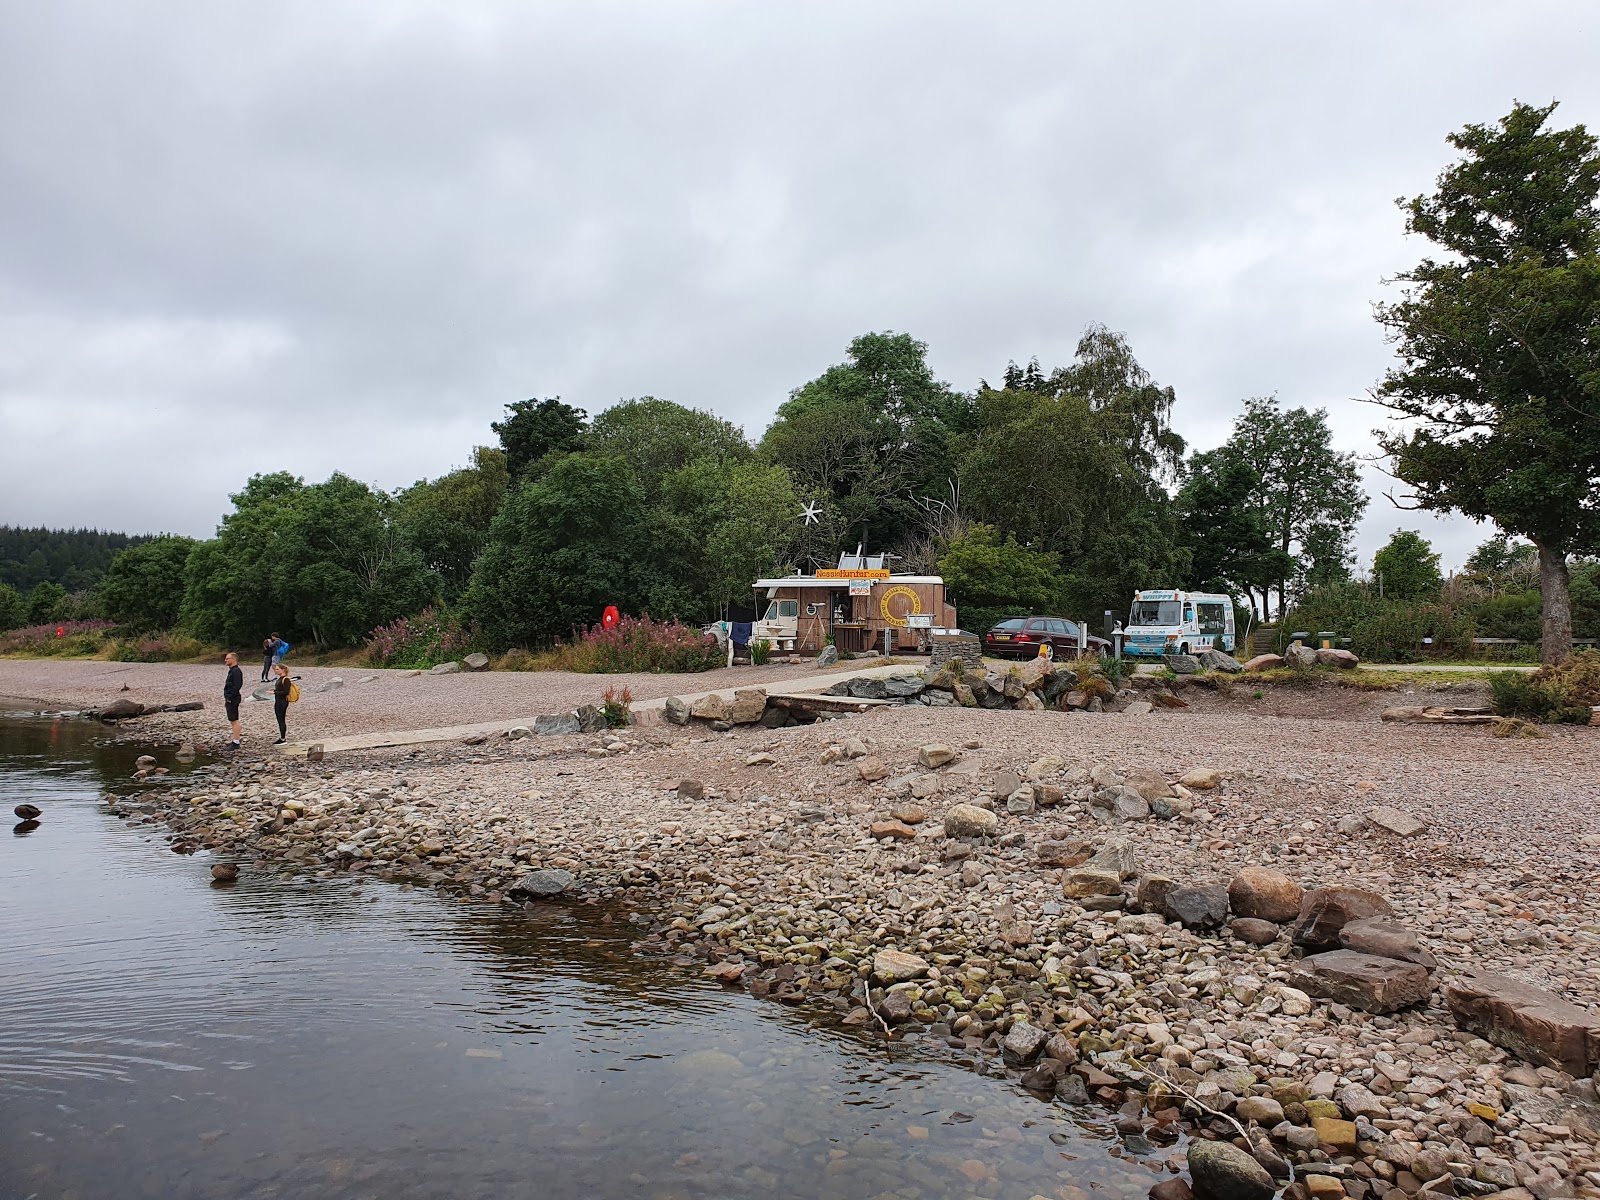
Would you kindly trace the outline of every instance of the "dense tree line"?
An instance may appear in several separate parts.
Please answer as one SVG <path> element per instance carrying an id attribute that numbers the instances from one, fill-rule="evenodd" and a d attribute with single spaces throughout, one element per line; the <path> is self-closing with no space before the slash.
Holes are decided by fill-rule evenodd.
<path id="1" fill-rule="evenodd" d="M 117 553 L 148 538 L 90 529 L 58 529 L 0 526 L 0 583 L 20 592 L 28 592 L 41 582 L 56 585 L 71 593 L 86 590 L 100 581 Z"/>

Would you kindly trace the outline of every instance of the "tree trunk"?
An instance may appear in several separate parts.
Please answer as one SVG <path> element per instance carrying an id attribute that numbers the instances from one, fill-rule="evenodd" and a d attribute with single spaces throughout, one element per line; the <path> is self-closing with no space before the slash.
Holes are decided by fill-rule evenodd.
<path id="1" fill-rule="evenodd" d="M 1541 660 L 1546 665 L 1558 664 L 1571 655 L 1573 647 L 1572 616 L 1566 555 L 1537 542 L 1543 609 Z"/>

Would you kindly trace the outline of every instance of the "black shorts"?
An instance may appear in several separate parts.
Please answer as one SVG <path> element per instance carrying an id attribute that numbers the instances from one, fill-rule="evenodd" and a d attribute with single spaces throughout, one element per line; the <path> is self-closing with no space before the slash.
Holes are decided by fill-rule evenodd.
<path id="1" fill-rule="evenodd" d="M 240 702 L 235 700 L 229 700 L 225 699 L 225 707 L 227 719 L 231 722 L 239 720 Z"/>

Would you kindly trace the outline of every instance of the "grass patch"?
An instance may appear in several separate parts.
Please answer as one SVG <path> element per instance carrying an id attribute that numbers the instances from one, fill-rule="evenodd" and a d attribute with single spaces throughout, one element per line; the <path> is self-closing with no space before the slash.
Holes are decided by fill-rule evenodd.
<path id="1" fill-rule="evenodd" d="M 1600 651 L 1586 651 L 1573 655 L 1559 666 L 1545 667 L 1533 673 L 1501 671 L 1489 675 L 1493 708 L 1502 717 L 1541 723 L 1588 724 L 1593 706 L 1600 705 Z"/>

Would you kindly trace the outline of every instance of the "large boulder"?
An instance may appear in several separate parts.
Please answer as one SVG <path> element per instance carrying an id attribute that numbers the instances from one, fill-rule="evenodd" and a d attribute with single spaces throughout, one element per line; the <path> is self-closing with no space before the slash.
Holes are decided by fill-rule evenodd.
<path id="1" fill-rule="evenodd" d="M 1384 897 L 1371 890 L 1351 885 L 1336 885 L 1314 889 L 1306 894 L 1292 934 L 1293 942 L 1311 952 L 1333 950 L 1339 947 L 1339 931 L 1350 921 L 1366 917 L 1393 916 L 1393 908 Z"/>
<path id="2" fill-rule="evenodd" d="M 1244 665 L 1232 656 L 1214 648 L 1203 649 L 1197 657 L 1206 670 L 1221 671 L 1227 673 L 1238 673 L 1244 670 Z"/>
<path id="3" fill-rule="evenodd" d="M 490 661 L 486 654 L 479 652 L 474 652 L 467 655 L 462 661 L 467 669 L 474 672 L 482 671 L 488 668 Z"/>
<path id="4" fill-rule="evenodd" d="M 729 712 L 729 720 L 735 725 L 756 723 L 760 720 L 766 707 L 767 695 L 763 688 L 745 688 L 736 690 Z"/>
<path id="5" fill-rule="evenodd" d="M 1011 1027 L 1002 1043 L 1002 1055 L 1005 1062 L 1012 1066 L 1021 1066 L 1032 1062 L 1043 1050 L 1050 1037 L 1048 1032 L 1025 1021 L 1016 1021 Z"/>
<path id="6" fill-rule="evenodd" d="M 945 812 L 943 823 L 946 838 L 976 838 L 993 836 L 998 826 L 998 817 L 991 811 L 966 804 L 956 804 Z"/>
<path id="7" fill-rule="evenodd" d="M 1282 872 L 1266 867 L 1250 866 L 1240 869 L 1227 886 L 1232 912 L 1240 917 L 1283 923 L 1294 920 L 1299 914 L 1304 898 L 1304 888 Z"/>
<path id="8" fill-rule="evenodd" d="M 123 698 L 118 698 L 97 711 L 98 718 L 103 721 L 112 721 L 141 716 L 145 711 L 145 707 L 141 703 Z"/>
<path id="9" fill-rule="evenodd" d="M 608 728 L 609 724 L 603 710 L 597 706 L 590 704 L 586 704 L 577 709 L 575 715 L 578 721 L 580 732 L 589 733 L 595 733 L 600 732 Z"/>
<path id="10" fill-rule="evenodd" d="M 1176 674 L 1185 676 L 1199 674 L 1202 668 L 1200 660 L 1193 655 L 1179 654 L 1167 654 L 1162 657 L 1162 663 Z"/>
<path id="11" fill-rule="evenodd" d="M 1226 886 L 1219 884 L 1175 887 L 1166 897 L 1164 914 L 1168 920 L 1180 922 L 1186 929 L 1210 929 L 1220 927 L 1229 915 L 1229 893 Z"/>
<path id="12" fill-rule="evenodd" d="M 727 698 L 713 691 L 695 700 L 690 712 L 693 718 L 709 721 L 727 721 L 730 715 L 731 705 Z"/>
<path id="13" fill-rule="evenodd" d="M 450 661 L 437 664 L 429 670 L 429 674 L 436 675 L 442 675 L 458 673 L 462 672 L 462 663 L 454 661 Z"/>
<path id="14" fill-rule="evenodd" d="M 1332 648 L 1322 648 L 1315 651 L 1315 660 L 1319 665 L 1336 667 L 1342 669 L 1352 669 L 1358 666 L 1360 660 L 1357 655 L 1347 650 Z"/>
<path id="15" fill-rule="evenodd" d="M 929 743 L 918 748 L 917 761 L 919 766 L 929 769 L 935 769 L 949 764 L 959 756 L 959 752 L 952 746 L 942 743 Z"/>
<path id="16" fill-rule="evenodd" d="M 1341 947 L 1366 954 L 1419 964 L 1431 972 L 1436 968 L 1436 959 L 1422 944 L 1414 932 L 1382 917 L 1368 917 L 1347 922 L 1339 932 L 1338 936 Z"/>
<path id="17" fill-rule="evenodd" d="M 554 736 L 575 734 L 581 732 L 581 721 L 575 712 L 535 716 L 533 724 L 533 733 L 545 736 Z"/>
<path id="18" fill-rule="evenodd" d="M 846 692 L 851 698 L 880 700 L 889 698 L 887 683 L 884 679 L 873 677 L 855 677 L 847 681 Z"/>
<path id="19" fill-rule="evenodd" d="M 1287 665 L 1294 667 L 1307 668 L 1315 666 L 1317 662 L 1317 654 L 1315 650 L 1307 646 L 1296 644 L 1287 648 L 1283 657 Z"/>
<path id="20" fill-rule="evenodd" d="M 1424 1002 L 1432 991 L 1432 978 L 1422 965 L 1346 950 L 1334 950 L 1305 958 L 1291 967 L 1289 983 L 1310 995 L 1324 997 L 1363 1011 L 1382 1014 Z"/>
<path id="21" fill-rule="evenodd" d="M 816 658 L 816 665 L 820 667 L 827 667 L 836 664 L 839 660 L 839 653 L 835 645 L 828 645 L 823 648 Z"/>
<path id="22" fill-rule="evenodd" d="M 911 698 L 920 695 L 928 686 L 919 674 L 892 676 L 883 681 L 888 698 Z"/>
<path id="23" fill-rule="evenodd" d="M 1195 1140 L 1190 1142 L 1187 1151 L 1188 1166 L 1196 1195 L 1202 1200 L 1269 1200 L 1276 1194 L 1277 1188 L 1272 1176 L 1253 1156 L 1229 1142 Z"/>
<path id="24" fill-rule="evenodd" d="M 1586 1077 L 1600 1068 L 1600 1017 L 1531 984 L 1495 974 L 1472 972 L 1445 985 L 1443 998 L 1460 1027 L 1529 1060 L 1557 1067 L 1576 1077 Z"/>
<path id="25" fill-rule="evenodd" d="M 1276 654 L 1269 653 L 1254 656 L 1243 664 L 1244 672 L 1260 672 L 1274 669 L 1284 666 L 1286 660 L 1281 656 Z"/>
<path id="26" fill-rule="evenodd" d="M 688 702 L 677 696 L 670 696 L 665 699 L 663 710 L 665 718 L 669 723 L 680 726 L 687 725 L 692 715 L 692 708 Z"/>

